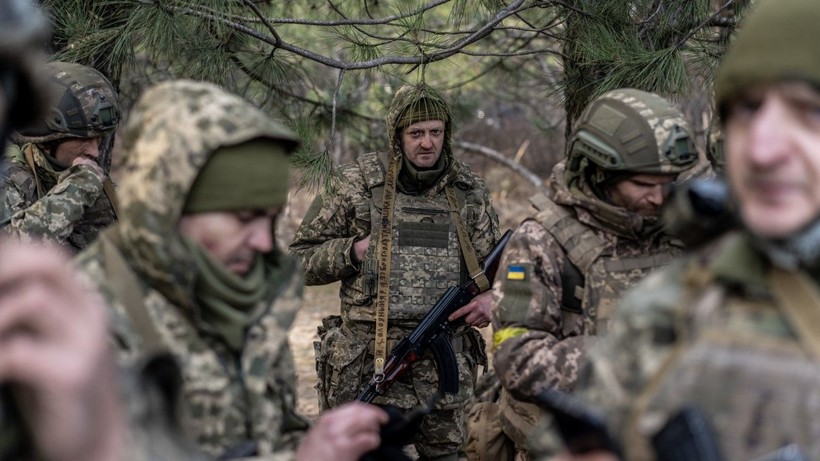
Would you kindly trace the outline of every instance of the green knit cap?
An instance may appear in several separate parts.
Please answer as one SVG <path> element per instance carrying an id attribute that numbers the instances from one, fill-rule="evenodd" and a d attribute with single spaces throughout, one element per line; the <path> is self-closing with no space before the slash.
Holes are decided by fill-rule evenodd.
<path id="1" fill-rule="evenodd" d="M 715 86 L 715 100 L 720 113 L 725 114 L 726 104 L 739 94 L 754 85 L 786 80 L 803 80 L 820 88 L 820 0 L 758 0 L 749 15 L 741 24 L 737 36 L 731 45 L 720 66 Z"/>
<path id="2" fill-rule="evenodd" d="M 263 209 L 282 205 L 286 203 L 289 186 L 288 174 L 289 164 L 288 156 L 291 149 L 281 141 L 264 138 L 258 138 L 233 146 L 220 147 L 211 156 L 200 172 L 188 194 L 183 213 L 188 214 L 216 211 L 233 211 Z"/>

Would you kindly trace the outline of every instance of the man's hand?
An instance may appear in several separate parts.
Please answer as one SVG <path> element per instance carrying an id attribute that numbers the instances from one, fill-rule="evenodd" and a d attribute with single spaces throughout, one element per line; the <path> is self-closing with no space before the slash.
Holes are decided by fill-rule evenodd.
<path id="1" fill-rule="evenodd" d="M 371 235 L 368 235 L 367 237 L 354 243 L 353 247 L 354 253 L 355 258 L 357 263 L 362 261 L 365 255 L 371 239 Z"/>
<path id="2" fill-rule="evenodd" d="M 75 275 L 73 267 L 66 256 L 51 248 L 6 242 L 0 244 L 0 384 L 10 387 L 13 402 L 19 409 L 25 422 L 38 460 L 109 460 L 122 458 L 125 429 L 114 362 L 108 343 L 108 323 L 105 309 L 100 296 Z"/>
<path id="3" fill-rule="evenodd" d="M 492 291 L 488 290 L 473 298 L 470 302 L 456 311 L 448 317 L 448 321 L 453 321 L 459 318 L 464 317 L 465 322 L 472 326 L 480 328 L 487 327 L 490 323 L 490 316 L 492 301 Z"/>
<path id="4" fill-rule="evenodd" d="M 83 165 L 95 173 L 99 177 L 102 182 L 105 176 L 104 172 L 102 168 L 99 164 L 97 160 L 87 156 L 77 156 L 72 162 L 71 166 Z"/>
<path id="5" fill-rule="evenodd" d="M 380 443 L 380 437 L 379 433 L 381 426 L 387 423 L 389 419 L 387 413 L 374 405 L 353 402 L 324 413 L 308 432 L 299 447 L 297 454 L 297 461 L 329 460 L 340 461 L 356 461 L 364 454 L 378 447 Z"/>

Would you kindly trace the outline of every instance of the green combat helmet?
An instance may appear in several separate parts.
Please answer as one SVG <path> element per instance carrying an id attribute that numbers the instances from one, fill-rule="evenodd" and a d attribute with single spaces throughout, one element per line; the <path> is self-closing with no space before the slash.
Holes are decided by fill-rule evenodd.
<path id="1" fill-rule="evenodd" d="M 51 99 L 46 116 L 18 131 L 15 140 L 39 144 L 69 138 L 88 138 L 104 136 L 116 129 L 120 116 L 116 95 L 110 82 L 97 70 L 80 64 L 64 62 L 51 62 L 44 66 L 43 73 L 49 77 L 48 86 Z"/>
<path id="2" fill-rule="evenodd" d="M 604 183 L 626 174 L 679 174 L 693 167 L 698 162 L 698 156 L 689 127 L 682 113 L 669 102 L 658 95 L 634 89 L 618 89 L 606 93 L 595 99 L 580 116 L 570 143 L 567 174 L 573 177 L 584 171 L 593 188 L 599 193 Z"/>

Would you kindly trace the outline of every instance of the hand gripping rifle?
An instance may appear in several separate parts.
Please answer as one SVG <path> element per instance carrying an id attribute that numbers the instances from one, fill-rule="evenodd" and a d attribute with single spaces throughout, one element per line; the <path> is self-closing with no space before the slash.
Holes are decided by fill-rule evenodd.
<path id="1" fill-rule="evenodd" d="M 454 328 L 448 318 L 451 314 L 468 303 L 481 292 L 476 282 L 471 279 L 461 285 L 448 288 L 412 332 L 402 338 L 390 352 L 386 358 L 383 373 L 375 374 L 357 398 L 358 401 L 371 402 L 376 396 L 384 395 L 392 384 L 414 363 L 419 360 L 424 352 L 430 347 L 436 364 L 439 381 L 439 392 L 454 394 L 458 392 L 458 369 L 455 354 L 450 343 Z M 501 254 L 513 232 L 508 229 L 481 264 L 482 268 L 491 286 L 499 266 Z"/>

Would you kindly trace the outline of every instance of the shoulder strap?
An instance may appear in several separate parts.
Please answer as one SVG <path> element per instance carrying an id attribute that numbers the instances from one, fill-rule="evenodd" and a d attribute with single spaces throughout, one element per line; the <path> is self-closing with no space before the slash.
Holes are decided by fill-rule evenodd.
<path id="1" fill-rule="evenodd" d="M 103 190 L 111 205 L 115 218 L 119 218 L 119 205 L 117 196 L 115 188 L 113 183 L 110 178 L 106 176 L 103 182 Z"/>
<path id="2" fill-rule="evenodd" d="M 378 208 L 382 207 L 385 184 L 385 173 L 389 164 L 389 158 L 387 153 L 383 152 L 372 152 L 360 156 L 357 161 L 367 187 L 371 194 L 373 205 Z"/>
<path id="3" fill-rule="evenodd" d="M 540 203 L 544 207 L 540 215 L 544 227 L 557 241 L 564 250 L 571 262 L 580 269 L 582 273 L 586 273 L 593 263 L 604 251 L 606 243 L 601 239 L 587 226 L 581 224 L 573 214 L 564 207 L 558 205 L 548 199 Z"/>
<path id="4" fill-rule="evenodd" d="M 772 287 L 775 295 L 781 302 L 784 311 L 792 326 L 796 331 L 800 341 L 814 355 L 816 359 L 820 359 L 820 294 L 816 286 L 802 272 L 791 272 L 774 266 L 771 273 Z"/>
<path id="5" fill-rule="evenodd" d="M 99 238 L 103 253 L 107 273 L 113 290 L 124 305 L 127 314 L 137 332 L 141 336 L 146 353 L 152 353 L 163 349 L 160 335 L 146 310 L 140 283 L 113 242 L 103 233 Z"/>
<path id="6" fill-rule="evenodd" d="M 38 199 L 44 195 L 43 187 L 39 178 L 37 174 L 36 166 L 34 158 L 34 146 L 29 144 L 24 146 L 22 150 L 26 163 L 31 171 L 33 177 L 35 182 L 37 191 Z"/>
<path id="7" fill-rule="evenodd" d="M 456 225 L 457 233 L 464 260 L 471 278 L 475 281 L 481 293 L 490 287 L 488 278 L 479 264 L 477 258 L 474 247 L 468 235 L 460 212 L 460 208 L 454 187 L 448 184 L 444 188 L 451 210 Z"/>

